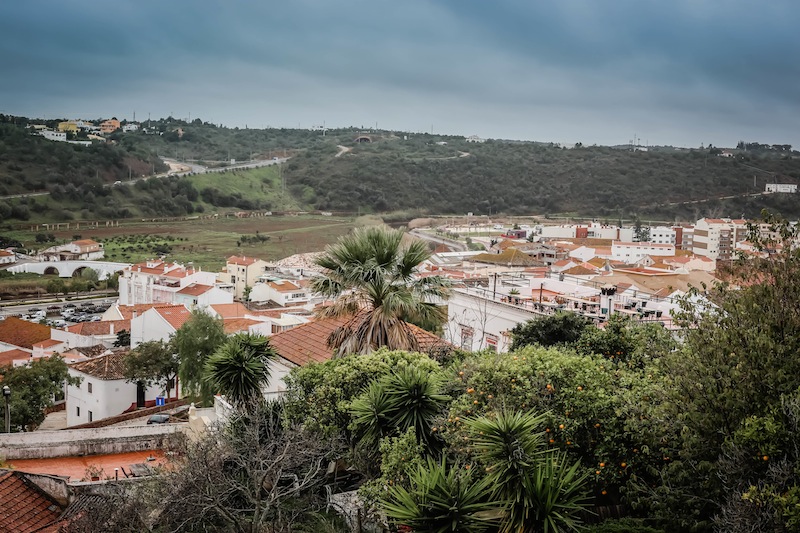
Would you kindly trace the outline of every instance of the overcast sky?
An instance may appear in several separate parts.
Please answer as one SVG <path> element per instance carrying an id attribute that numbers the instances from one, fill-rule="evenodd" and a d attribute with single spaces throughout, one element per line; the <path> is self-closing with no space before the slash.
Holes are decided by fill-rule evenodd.
<path id="1" fill-rule="evenodd" d="M 190 117 L 231 126 L 369 126 L 390 129 L 544 141 L 623 144 L 638 136 L 643 144 L 735 146 L 738 140 L 800 145 L 800 3 L 796 0 L 743 1 L 731 0 L 554 0 L 546 3 L 533 0 L 343 0 L 287 0 L 283 1 L 229 0 L 25 0 L 0 3 L 0 113 L 49 118 L 104 118 Z"/>

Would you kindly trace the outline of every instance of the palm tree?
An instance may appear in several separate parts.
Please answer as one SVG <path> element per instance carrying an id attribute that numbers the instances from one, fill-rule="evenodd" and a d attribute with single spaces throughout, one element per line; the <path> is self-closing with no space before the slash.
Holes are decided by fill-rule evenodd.
<path id="1" fill-rule="evenodd" d="M 359 228 L 327 248 L 325 253 L 315 262 L 325 270 L 324 275 L 312 283 L 313 290 L 335 301 L 317 313 L 322 318 L 348 318 L 347 322 L 332 333 L 327 343 L 340 354 L 355 353 L 368 353 L 382 346 L 418 352 L 418 342 L 407 322 L 421 325 L 442 324 L 446 318 L 443 308 L 435 303 L 449 295 L 449 281 L 439 276 L 415 278 L 417 267 L 431 255 L 425 242 L 415 240 L 405 246 L 402 242 L 404 231 L 380 227 Z"/>
<path id="2" fill-rule="evenodd" d="M 243 333 L 239 333 L 227 339 L 207 361 L 204 368 L 204 377 L 205 381 L 228 399 L 234 406 L 243 407 L 256 404 L 263 400 L 262 387 L 268 383 L 271 373 L 269 363 L 276 358 L 277 354 L 269 344 L 267 337 Z"/>

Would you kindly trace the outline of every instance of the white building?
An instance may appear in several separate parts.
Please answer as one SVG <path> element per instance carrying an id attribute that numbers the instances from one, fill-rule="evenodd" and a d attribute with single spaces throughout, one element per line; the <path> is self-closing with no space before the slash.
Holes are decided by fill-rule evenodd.
<path id="1" fill-rule="evenodd" d="M 475 135 L 471 135 L 465 138 L 466 143 L 467 142 L 478 143 L 484 143 L 485 139 L 479 137 L 479 136 Z"/>
<path id="2" fill-rule="evenodd" d="M 657 226 L 655 227 L 650 227 L 649 238 L 649 242 L 659 244 L 671 244 L 676 245 L 681 244 L 676 242 L 676 236 L 677 234 L 674 228 L 663 226 Z"/>
<path id="3" fill-rule="evenodd" d="M 139 130 L 139 124 L 133 123 L 129 123 L 122 126 L 122 130 L 127 133 L 130 132 L 135 132 Z"/>
<path id="4" fill-rule="evenodd" d="M 67 136 L 66 132 L 60 132 L 48 130 L 45 130 L 40 133 L 45 139 L 53 141 L 62 142 L 67 142 Z"/>
<path id="5" fill-rule="evenodd" d="M 233 285 L 235 299 L 243 300 L 246 287 L 253 287 L 259 279 L 267 270 L 269 263 L 258 258 L 242 256 L 232 256 L 227 258 L 226 265 L 222 272 L 218 274 L 217 278 L 220 283 Z"/>
<path id="6" fill-rule="evenodd" d="M 175 299 L 175 293 L 192 284 L 197 284 L 210 286 L 215 284 L 217 275 L 212 272 L 206 272 L 174 263 L 169 263 L 159 260 L 147 260 L 149 261 L 133 265 L 123 270 L 123 274 L 119 280 L 119 303 L 124 306 L 140 304 L 163 303 L 173 303 Z"/>
<path id="7" fill-rule="evenodd" d="M 124 375 L 124 359 L 128 352 L 120 350 L 72 364 L 68 368 L 70 376 L 82 379 L 79 385 L 67 385 L 66 392 L 67 427 L 82 424 L 118 415 L 137 405 L 137 400 L 143 404 L 148 401 L 153 401 L 164 392 L 156 386 L 141 390 L 136 384 L 127 382 Z"/>
<path id="8" fill-rule="evenodd" d="M 130 319 L 131 348 L 135 348 L 140 344 L 144 342 L 161 340 L 166 341 L 190 318 L 191 312 L 183 305 L 153 307 Z"/>
<path id="9" fill-rule="evenodd" d="M 307 304 L 311 298 L 310 294 L 306 286 L 307 281 L 289 280 L 272 280 L 274 281 L 259 282 L 254 285 L 250 294 L 250 300 L 254 302 L 263 302 L 272 301 L 283 307 L 301 305 Z"/>
<path id="10" fill-rule="evenodd" d="M 215 286 L 193 283 L 179 290 L 174 294 L 173 303 L 179 305 L 185 305 L 190 308 L 197 307 L 206 307 L 211 305 L 220 304 L 233 303 L 233 294 Z"/>
<path id="11" fill-rule="evenodd" d="M 628 228 L 615 226 L 616 225 L 603 225 L 596 222 L 593 222 L 586 227 L 586 237 L 590 238 L 611 240 L 632 241 L 634 236 L 634 229 L 629 227 Z M 582 226 L 578 226 L 578 233 L 582 233 Z M 583 235 L 576 234 L 577 238 Z"/>
<path id="12" fill-rule="evenodd" d="M 81 239 L 69 243 L 48 248 L 40 252 L 36 257 L 41 261 L 68 261 L 73 260 L 94 261 L 104 259 L 104 251 L 103 244 L 90 239 Z"/>
<path id="13" fill-rule="evenodd" d="M 716 219 L 704 218 L 697 221 L 694 227 L 692 252 L 696 255 L 704 256 L 716 260 L 731 260 L 737 243 L 746 240 L 748 234 L 747 221 L 742 219 L 733 220 L 729 219 Z"/>
<path id="14" fill-rule="evenodd" d="M 795 184 L 766 184 L 765 192 L 770 193 L 796 193 L 798 186 Z"/>
<path id="15" fill-rule="evenodd" d="M 7 250 L 0 250 L 0 264 L 11 264 L 15 263 L 17 259 L 16 255 L 13 251 Z"/>
<path id="16" fill-rule="evenodd" d="M 630 264 L 639 261 L 647 256 L 656 257 L 675 256 L 675 244 L 660 244 L 649 242 L 628 242 L 614 241 L 612 244 L 612 259 Z"/>

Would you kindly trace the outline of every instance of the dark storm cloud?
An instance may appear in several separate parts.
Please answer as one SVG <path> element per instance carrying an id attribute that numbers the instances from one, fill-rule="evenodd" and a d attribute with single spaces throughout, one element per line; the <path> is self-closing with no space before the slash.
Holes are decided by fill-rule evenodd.
<path id="1" fill-rule="evenodd" d="M 740 138 L 791 143 L 796 137 L 793 122 L 799 111 L 800 68 L 795 60 L 800 48 L 793 23 L 800 19 L 800 6 L 781 0 L 764 3 L 732 1 L 606 2 L 568 0 L 559 2 L 453 0 L 437 2 L 350 1 L 235 2 L 174 0 L 169 2 L 32 1 L 0 5 L 0 111 L 34 115 L 128 116 L 133 108 L 159 115 L 197 116 L 226 124 L 287 125 L 322 123 L 350 126 L 379 121 L 382 127 L 446 131 L 490 136 L 607 143 L 626 142 L 635 132 L 659 143 L 696 144 L 700 142 L 733 143 Z"/>

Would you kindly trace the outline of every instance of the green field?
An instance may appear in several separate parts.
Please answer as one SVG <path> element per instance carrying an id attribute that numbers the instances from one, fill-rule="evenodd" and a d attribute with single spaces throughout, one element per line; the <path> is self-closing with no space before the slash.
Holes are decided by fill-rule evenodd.
<path id="1" fill-rule="evenodd" d="M 118 227 L 81 228 L 53 232 L 59 241 L 68 241 L 78 236 L 103 242 L 107 260 L 133 263 L 165 254 L 168 260 L 184 263 L 190 262 L 207 270 L 219 270 L 225 263 L 226 258 L 235 254 L 254 256 L 267 260 L 275 260 L 297 253 L 320 251 L 356 226 L 380 223 L 380 219 L 368 217 L 352 218 L 305 215 L 301 216 L 272 216 L 257 218 L 219 218 L 158 222 L 127 221 Z M 35 232 L 27 231 L 16 231 L 4 233 L 21 241 L 28 247 L 33 247 Z M 268 237 L 267 242 L 258 242 L 257 235 Z M 243 242 L 242 236 L 249 236 L 255 243 Z"/>

